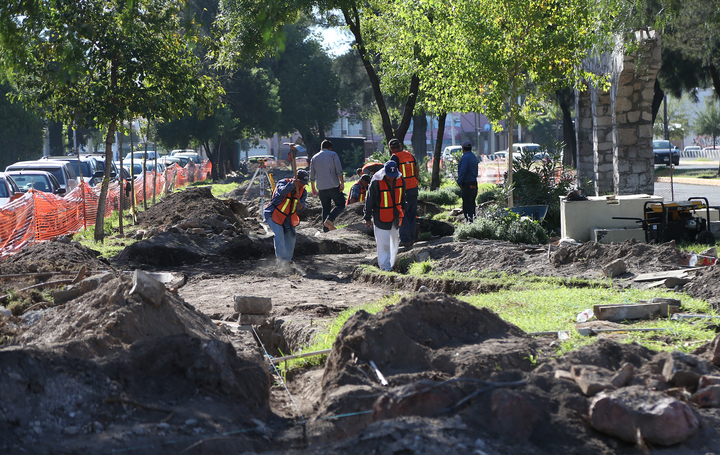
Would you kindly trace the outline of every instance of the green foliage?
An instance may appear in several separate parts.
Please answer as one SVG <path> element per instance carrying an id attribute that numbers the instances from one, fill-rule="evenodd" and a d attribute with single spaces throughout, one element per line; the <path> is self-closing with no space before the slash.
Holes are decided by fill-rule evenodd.
<path id="1" fill-rule="evenodd" d="M 695 126 L 696 132 L 699 134 L 712 136 L 714 145 L 717 137 L 720 136 L 720 104 L 714 97 L 707 97 L 705 100 L 704 108 L 696 113 Z"/>
<path id="2" fill-rule="evenodd" d="M 39 158 L 42 154 L 44 130 L 44 123 L 38 116 L 27 110 L 19 103 L 11 103 L 8 98 L 11 88 L 3 83 L 0 87 L 0 170 L 4 170 L 9 165 L 17 161 L 35 159 Z"/>
<path id="3" fill-rule="evenodd" d="M 481 208 L 473 223 L 460 224 L 455 230 L 455 240 L 465 240 L 469 238 L 502 240 L 514 243 L 543 244 L 547 242 L 547 234 L 539 223 L 526 218 L 522 219 L 516 214 L 497 205 L 493 205 Z"/>
<path id="4" fill-rule="evenodd" d="M 679 99 L 669 96 L 666 99 L 668 103 L 667 109 L 668 121 L 668 127 L 670 140 L 682 140 L 687 132 L 691 130 L 690 122 L 688 117 L 688 113 L 683 104 L 683 101 L 690 101 L 686 99 Z M 661 105 L 661 114 L 656 116 L 653 126 L 653 136 L 657 138 L 664 138 L 664 117 Z"/>
<path id="5" fill-rule="evenodd" d="M 391 159 L 391 154 L 387 151 L 375 151 L 369 158 L 370 161 L 376 162 L 385 163 Z"/>
<path id="6" fill-rule="evenodd" d="M 410 265 L 408 269 L 408 274 L 413 275 L 426 275 L 432 271 L 434 266 L 434 260 L 427 260 L 423 262 L 415 262 Z"/>
<path id="7" fill-rule="evenodd" d="M 460 189 L 455 185 L 450 186 L 444 186 L 433 191 L 423 189 L 419 191 L 417 199 L 435 203 L 439 205 L 448 206 L 457 204 L 460 197 Z"/>
<path id="8" fill-rule="evenodd" d="M 419 188 L 421 189 L 425 188 L 426 189 L 430 188 L 432 176 L 428 169 L 429 158 L 426 156 L 418 166 L 419 166 L 418 171 Z"/>
<path id="9" fill-rule="evenodd" d="M 550 148 L 545 145 L 541 146 L 540 153 L 545 153 L 549 157 L 539 161 L 535 161 L 533 152 L 525 150 L 518 159 L 513 160 L 513 185 L 514 205 L 518 206 L 535 205 L 548 205 L 548 212 L 543 223 L 552 229 L 560 227 L 560 206 L 559 197 L 567 194 L 576 182 L 572 173 L 562 170 L 560 152 L 564 147 L 563 143 L 557 142 Z"/>

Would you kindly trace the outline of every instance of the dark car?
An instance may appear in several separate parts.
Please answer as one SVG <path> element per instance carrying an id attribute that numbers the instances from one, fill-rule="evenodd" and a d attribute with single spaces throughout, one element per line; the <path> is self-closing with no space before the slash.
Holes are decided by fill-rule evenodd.
<path id="1" fill-rule="evenodd" d="M 64 187 L 63 189 L 55 176 L 49 172 L 38 170 L 27 170 L 25 171 L 10 171 L 6 173 L 11 176 L 17 185 L 20 191 L 26 192 L 31 188 L 35 189 L 35 190 L 63 196 L 66 191 Z"/>
<path id="2" fill-rule="evenodd" d="M 97 160 L 91 156 L 85 156 L 81 157 L 75 156 L 46 156 L 41 158 L 42 160 L 63 161 L 70 163 L 77 176 L 82 175 L 85 180 L 90 181 L 98 170 Z"/>
<path id="3" fill-rule="evenodd" d="M 653 144 L 654 164 L 667 165 L 673 164 L 677 167 L 679 164 L 680 154 L 677 148 L 668 140 L 654 140 Z"/>

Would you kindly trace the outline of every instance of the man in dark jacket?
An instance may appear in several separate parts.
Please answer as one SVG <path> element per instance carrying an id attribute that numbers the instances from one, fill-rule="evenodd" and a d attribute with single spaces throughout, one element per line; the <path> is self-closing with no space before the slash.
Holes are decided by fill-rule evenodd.
<path id="1" fill-rule="evenodd" d="M 458 174 L 457 183 L 461 189 L 461 196 L 463 203 L 463 213 L 467 222 L 471 223 L 474 220 L 476 207 L 475 202 L 478 191 L 477 181 L 478 173 L 478 162 L 477 158 L 472 151 L 472 145 L 470 141 L 465 141 L 462 145 L 463 153 L 458 166 Z"/>
<path id="2" fill-rule="evenodd" d="M 377 244 L 378 265 L 382 271 L 392 271 L 397 255 L 399 247 L 399 229 L 403 221 L 404 212 L 406 207 L 405 194 L 405 184 L 396 163 L 392 160 L 385 163 L 383 168 L 374 174 L 370 184 L 365 202 L 364 217 L 368 230 L 374 223 L 374 233 Z"/>

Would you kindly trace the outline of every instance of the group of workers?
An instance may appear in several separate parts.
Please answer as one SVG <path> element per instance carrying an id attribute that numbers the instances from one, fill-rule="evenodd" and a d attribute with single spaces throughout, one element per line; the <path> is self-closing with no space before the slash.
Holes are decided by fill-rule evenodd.
<path id="1" fill-rule="evenodd" d="M 274 244 L 278 268 L 283 271 L 292 271 L 292 258 L 296 239 L 295 228 L 299 223 L 297 212 L 304 209 L 307 196 L 306 184 L 310 183 L 313 195 L 319 197 L 322 207 L 323 232 L 336 229 L 334 223 L 346 204 L 364 202 L 364 218 L 367 229 L 373 228 L 377 245 L 378 265 L 382 271 L 392 271 L 400 246 L 412 246 L 416 237 L 416 220 L 419 185 L 419 176 L 417 163 L 413 155 L 403 148 L 399 139 L 391 139 L 388 144 L 392 158 L 386 163 L 369 163 L 358 170 L 359 178 L 351 187 L 348 198 L 344 198 L 344 178 L 338 155 L 332 151 L 332 143 L 326 139 L 322 142 L 320 151 L 313 156 L 310 162 L 310 171 L 298 170 L 295 178 L 282 179 L 278 181 L 271 200 L 264 210 L 264 217 L 274 234 Z M 463 155 L 459 163 L 457 183 L 460 187 L 464 214 L 467 221 L 472 223 L 475 213 L 475 200 L 477 193 L 478 160 L 472 152 L 472 144 L 468 140 L 462 145 Z"/>

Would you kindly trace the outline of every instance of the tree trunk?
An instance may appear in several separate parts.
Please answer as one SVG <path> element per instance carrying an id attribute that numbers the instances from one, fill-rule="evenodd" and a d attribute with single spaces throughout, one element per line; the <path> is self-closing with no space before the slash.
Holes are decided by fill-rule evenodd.
<path id="1" fill-rule="evenodd" d="M 575 168 L 577 167 L 577 152 L 574 125 L 571 111 L 571 107 L 574 103 L 574 90 L 570 88 L 564 88 L 556 91 L 556 96 L 563 115 L 563 140 L 564 144 L 563 159 L 563 164 Z"/>
<path id="2" fill-rule="evenodd" d="M 51 156 L 65 155 L 64 151 L 62 130 L 63 128 L 63 124 L 59 122 L 55 121 L 48 121 L 49 139 L 49 152 Z"/>
<path id="3" fill-rule="evenodd" d="M 357 51 L 362 61 L 372 87 L 378 110 L 381 116 L 383 133 L 387 142 L 396 137 L 402 141 L 409 127 L 409 123 L 412 118 L 419 86 L 419 76 L 413 75 L 411 79 L 409 94 L 403 112 L 403 116 L 396 132 L 394 131 L 380 85 L 380 80 L 364 45 L 360 24 L 360 18 L 356 3 L 349 5 L 343 5 L 341 8 L 346 23 L 355 38 Z"/>
<path id="4" fill-rule="evenodd" d="M 411 141 L 415 157 L 418 163 L 421 164 L 427 155 L 427 118 L 425 113 L 413 115 L 413 131 Z"/>
<path id="5" fill-rule="evenodd" d="M 448 113 L 444 112 L 440 114 L 438 121 L 438 128 L 433 159 L 431 186 L 430 190 L 433 191 L 439 187 L 440 183 L 440 164 L 442 144 L 444 135 L 446 117 Z"/>
<path id="6" fill-rule="evenodd" d="M 654 124 L 665 94 L 660 85 L 659 80 L 655 79 L 654 87 L 654 91 L 652 103 L 652 121 L 651 126 Z"/>
<path id="7" fill-rule="evenodd" d="M 708 67 L 713 83 L 713 86 L 715 90 L 716 96 L 720 96 L 720 76 L 718 73 L 717 67 L 713 64 L 710 64 Z"/>
<path id="8" fill-rule="evenodd" d="M 119 233 L 122 237 L 124 235 L 123 220 L 123 212 L 125 201 L 124 197 L 125 191 L 125 180 L 123 176 L 123 161 L 122 150 L 123 134 L 121 133 L 118 139 L 118 144 L 120 167 L 118 171 L 118 181 L 120 185 L 119 198 Z M 112 164 L 106 161 L 105 166 L 111 165 Z M 125 129 L 121 122 L 122 129 Z"/>

